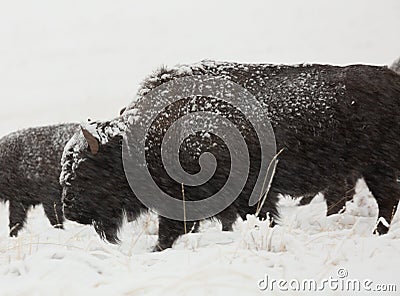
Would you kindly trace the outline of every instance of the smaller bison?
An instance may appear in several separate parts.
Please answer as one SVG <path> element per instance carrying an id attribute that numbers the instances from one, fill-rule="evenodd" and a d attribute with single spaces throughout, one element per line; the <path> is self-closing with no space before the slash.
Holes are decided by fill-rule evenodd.
<path id="1" fill-rule="evenodd" d="M 0 139 L 0 199 L 4 201 L 9 201 L 9 218 L 10 236 L 17 236 L 19 232 L 23 227 L 27 217 L 27 212 L 31 206 L 42 204 L 46 215 L 53 226 L 59 228 L 63 228 L 63 216 L 61 202 L 61 188 L 58 182 L 58 178 L 61 171 L 61 158 L 65 145 L 77 130 L 80 125 L 74 124 L 59 124 L 59 125 L 31 128 L 12 133 Z"/>

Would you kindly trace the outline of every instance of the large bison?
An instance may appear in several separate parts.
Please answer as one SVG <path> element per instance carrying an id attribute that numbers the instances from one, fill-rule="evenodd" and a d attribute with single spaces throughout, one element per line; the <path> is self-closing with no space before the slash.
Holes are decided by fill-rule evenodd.
<path id="1" fill-rule="evenodd" d="M 387 67 L 356 65 L 343 67 L 327 65 L 298 65 L 294 66 L 261 64 L 245 64 L 205 61 L 197 64 L 169 69 L 163 68 L 145 80 L 138 94 L 139 100 L 145 100 L 148 93 L 164 83 L 183 77 L 201 75 L 211 75 L 232 81 L 248 90 L 262 103 L 268 115 L 264 122 L 271 122 L 275 134 L 277 150 L 281 151 L 273 180 L 263 208 L 263 217 L 268 212 L 275 222 L 279 217 L 277 207 L 278 195 L 309 196 L 322 192 L 327 202 L 329 215 L 342 208 L 346 200 L 347 183 L 355 176 L 362 176 L 379 204 L 379 215 L 390 224 L 400 198 L 400 188 L 396 181 L 396 172 L 400 167 L 400 76 Z M 62 177 L 64 210 L 66 217 L 81 223 L 93 223 L 100 234 L 111 242 L 117 241 L 117 234 L 124 210 L 135 217 L 146 208 L 134 195 L 126 179 L 122 159 L 122 145 L 125 121 L 134 104 L 124 112 L 124 117 L 109 122 L 95 123 L 75 137 L 64 152 Z M 230 157 L 225 145 L 216 138 L 196 135 L 183 144 L 180 160 L 189 173 L 196 173 L 200 154 L 207 152 L 213 153 L 219 164 L 213 178 L 214 182 L 208 182 L 199 188 L 188 189 L 187 195 L 189 200 L 200 200 L 221 188 L 229 172 Z M 183 100 L 181 106 L 165 110 L 167 116 L 161 116 L 148 136 L 146 156 L 148 167 L 156 183 L 171 195 L 181 198 L 180 184 L 175 183 L 162 168 L 160 154 L 161 140 L 166 130 L 177 117 L 173 115 L 184 110 L 191 112 L 193 105 L 210 106 L 206 98 Z M 216 217 L 226 221 L 237 219 L 236 214 L 254 213 L 257 206 L 249 206 L 248 202 L 260 165 L 258 142 L 254 139 L 251 127 L 240 130 L 253 157 L 246 184 L 236 201 Z M 183 222 L 160 217 L 159 236 L 157 250 L 168 248 L 186 229 Z M 210 105 L 239 126 L 245 126 L 246 120 L 237 116 L 234 107 L 223 108 L 219 105 Z M 381 234 L 388 232 L 388 224 L 379 222 L 376 230 Z M 189 153 L 191 146 L 201 153 Z"/>
<path id="2" fill-rule="evenodd" d="M 58 181 L 61 170 L 60 164 L 63 151 L 66 144 L 69 140 L 79 129 L 79 124 L 59 124 L 59 125 L 31 128 L 12 133 L 4 137 L 0 141 L 0 198 L 4 201 L 9 201 L 9 224 L 11 236 L 17 236 L 18 232 L 23 228 L 29 208 L 42 203 L 45 212 L 51 224 L 56 227 L 62 228 L 64 219 L 62 210 L 61 199 L 62 188 Z"/>

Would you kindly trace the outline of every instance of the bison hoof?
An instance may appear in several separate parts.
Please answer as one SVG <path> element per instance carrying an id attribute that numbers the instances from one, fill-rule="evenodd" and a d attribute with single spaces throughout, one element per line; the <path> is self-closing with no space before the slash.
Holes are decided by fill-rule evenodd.
<path id="1" fill-rule="evenodd" d="M 153 247 L 152 252 L 160 252 L 164 250 L 165 249 L 161 248 L 157 243 L 157 245 Z"/>
<path id="2" fill-rule="evenodd" d="M 152 252 L 159 252 L 163 251 L 172 247 L 173 246 L 166 244 L 162 244 L 158 243 L 153 247 Z"/>
<path id="3" fill-rule="evenodd" d="M 64 229 L 64 228 L 63 224 L 57 224 L 52 226 L 55 228 L 60 229 Z"/>
<path id="4" fill-rule="evenodd" d="M 21 228 L 20 223 L 18 223 L 12 226 L 10 226 L 10 231 L 9 236 L 12 237 L 17 237 L 18 235 L 19 230 L 21 230 L 22 226 Z"/>
<path id="5" fill-rule="evenodd" d="M 12 237 L 17 237 L 18 235 L 18 230 L 14 229 L 10 231 L 9 236 Z"/>
<path id="6" fill-rule="evenodd" d="M 389 228 L 384 225 L 380 222 L 379 223 L 376 228 L 374 232 L 374 234 L 383 235 L 387 233 L 389 229 Z"/>
<path id="7" fill-rule="evenodd" d="M 225 225 L 222 227 L 222 231 L 226 231 L 231 232 L 233 231 L 233 229 L 232 225 Z"/>

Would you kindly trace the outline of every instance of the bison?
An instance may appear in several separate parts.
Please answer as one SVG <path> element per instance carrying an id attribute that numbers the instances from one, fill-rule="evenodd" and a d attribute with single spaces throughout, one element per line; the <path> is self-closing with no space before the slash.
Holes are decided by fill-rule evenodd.
<path id="1" fill-rule="evenodd" d="M 138 93 L 138 100 L 145 100 L 148 93 L 160 85 L 181 77 L 200 75 L 211 75 L 232 81 L 248 90 L 262 103 L 268 115 L 264 122 L 271 122 L 275 135 L 277 149 L 282 152 L 279 156 L 275 174 L 263 208 L 263 215 L 269 214 L 275 222 L 279 219 L 277 204 L 279 194 L 286 194 L 294 197 L 315 195 L 322 191 L 328 206 L 328 215 L 336 212 L 342 208 L 346 200 L 347 183 L 356 175 L 362 176 L 378 203 L 380 217 L 384 218 L 388 224 L 379 222 L 376 229 L 379 234 L 386 233 L 399 201 L 400 193 L 396 172 L 400 167 L 400 141 L 398 137 L 400 130 L 400 76 L 387 67 L 362 65 L 338 66 L 313 64 L 309 65 L 294 65 L 246 64 L 204 61 L 196 64 L 168 69 L 162 68 L 144 81 Z M 136 107 L 132 103 L 120 118 L 112 121 L 95 123 L 80 133 L 65 151 L 62 178 L 64 211 L 67 218 L 86 224 L 93 223 L 100 234 L 111 242 L 115 242 L 124 211 L 137 215 L 147 209 L 133 193 L 126 179 L 122 159 L 122 144 L 125 124 L 129 117 L 129 110 Z M 198 168 L 199 154 L 206 152 L 213 153 L 219 164 L 213 177 L 215 181 L 188 191 L 188 199 L 199 200 L 221 188 L 229 172 L 230 159 L 225 147 L 217 138 L 195 135 L 195 140 L 188 140 L 183 146 L 180 159 L 188 172 L 195 173 Z M 167 116 L 161 116 L 148 136 L 146 156 L 148 167 L 158 185 L 180 199 L 180 187 L 162 170 L 160 154 L 161 140 L 165 131 L 183 110 L 190 112 L 193 104 L 207 106 L 207 98 L 191 98 L 166 111 Z M 241 130 L 253 158 L 245 187 L 233 204 L 216 216 L 225 221 L 235 220 L 237 215 L 256 213 L 256 206 L 249 206 L 248 202 L 260 165 L 257 142 L 249 127 Z M 168 248 L 186 229 L 183 222 L 160 217 L 159 238 L 156 250 Z M 211 105 L 230 119 L 237 118 L 234 107 L 223 108 L 219 105 Z M 247 122 L 240 118 L 234 123 L 239 126 Z M 193 154 L 189 153 L 191 146 L 201 153 Z"/>
<path id="2" fill-rule="evenodd" d="M 79 124 L 60 124 L 56 125 L 31 128 L 12 133 L 4 137 L 0 141 L 0 198 L 4 201 L 9 201 L 9 218 L 10 236 L 17 236 L 19 231 L 23 228 L 29 208 L 36 205 L 42 204 L 45 212 L 51 224 L 56 227 L 62 228 L 64 219 L 62 210 L 61 197 L 62 188 L 58 181 L 61 170 L 61 158 L 65 145 L 76 132 L 79 128 Z"/>

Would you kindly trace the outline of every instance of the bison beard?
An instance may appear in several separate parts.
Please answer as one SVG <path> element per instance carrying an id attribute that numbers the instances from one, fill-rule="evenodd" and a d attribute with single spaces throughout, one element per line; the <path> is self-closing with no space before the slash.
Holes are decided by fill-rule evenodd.
<path id="1" fill-rule="evenodd" d="M 378 203 L 379 215 L 390 223 L 400 198 L 400 188 L 396 181 L 396 171 L 400 169 L 400 142 L 398 138 L 400 130 L 400 76 L 387 68 L 361 65 L 342 67 L 321 65 L 288 66 L 254 65 L 227 63 L 202 62 L 188 67 L 169 70 L 162 69 L 145 81 L 139 93 L 139 98 L 164 82 L 187 75 L 209 75 L 222 76 L 244 87 L 265 105 L 275 133 L 278 151 L 283 148 L 263 213 L 269 212 L 274 219 L 278 218 L 277 204 L 279 194 L 287 194 L 294 197 L 314 195 L 322 191 L 328 205 L 328 214 L 335 213 L 344 206 L 348 186 L 354 175 L 363 177 Z M 122 211 L 132 212 L 137 215 L 146 209 L 133 194 L 125 178 L 122 162 L 120 136 L 109 136 L 106 144 L 99 144 L 99 152 L 95 155 L 84 149 L 74 156 L 77 160 L 85 160 L 74 167 L 74 176 L 64 182 L 64 201 L 66 218 L 77 219 L 93 220 L 99 233 L 110 241 L 116 241 L 116 234 L 122 220 Z M 184 232 L 184 223 L 160 217 L 158 251 L 167 248 Z M 237 200 L 217 217 L 227 221 L 235 219 L 237 214 L 254 213 L 255 208 L 247 206 L 253 176 L 249 174 L 249 186 Z M 149 150 L 149 170 L 159 174 L 155 176 L 156 182 L 174 190 L 174 184 L 165 182 L 159 170 L 160 164 L 155 157 L 158 149 Z M 98 124 L 97 131 L 102 133 L 112 122 Z M 389 230 L 380 222 L 376 228 L 381 235 Z M 203 197 L 194 191 L 190 198 L 195 200 Z M 225 161 L 223 151 L 214 151 Z M 226 174 L 226 168 L 221 167 L 221 175 Z M 124 112 L 126 117 L 133 105 Z M 189 222 L 187 229 L 191 228 L 193 222 Z M 68 199 L 69 191 L 74 195 Z M 93 142 L 87 134 L 88 142 Z"/>

